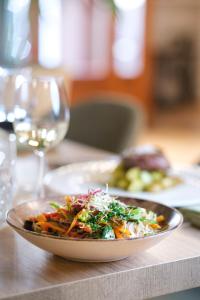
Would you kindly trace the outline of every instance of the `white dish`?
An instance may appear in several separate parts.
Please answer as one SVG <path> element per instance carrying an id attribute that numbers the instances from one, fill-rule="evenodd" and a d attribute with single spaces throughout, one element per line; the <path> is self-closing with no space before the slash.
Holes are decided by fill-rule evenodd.
<path id="1" fill-rule="evenodd" d="M 27 217 L 36 215 L 46 211 L 50 211 L 49 202 L 51 199 L 32 201 L 19 205 L 9 211 L 7 215 L 7 222 L 15 231 L 28 241 L 42 249 L 70 260 L 91 262 L 92 261 L 101 262 L 114 261 L 122 259 L 135 254 L 140 253 L 154 246 L 176 229 L 181 226 L 183 219 L 182 215 L 175 209 L 149 201 L 139 199 L 139 200 L 131 198 L 119 198 L 119 200 L 129 205 L 138 206 L 143 207 L 165 217 L 168 227 L 162 231 L 154 235 L 131 239 L 102 240 L 64 238 L 47 235 L 23 229 L 24 222 Z M 57 198 L 56 201 L 61 203 L 65 200 Z"/>
<path id="2" fill-rule="evenodd" d="M 61 195 L 79 193 L 87 193 L 89 188 L 97 188 L 99 187 L 104 189 L 109 180 L 110 175 L 119 162 L 119 159 L 111 159 L 107 160 L 104 160 L 76 163 L 61 167 L 50 172 L 45 176 L 44 183 L 47 189 L 51 192 Z M 109 187 L 109 192 L 114 195 L 130 197 L 135 197 L 145 199 L 149 199 L 153 201 L 158 202 L 175 207 L 181 207 L 198 204 L 200 203 L 200 167 L 192 167 L 181 170 L 176 170 L 170 171 L 175 175 L 179 176 L 183 179 L 183 183 L 171 188 L 156 193 L 144 192 L 128 192 L 118 188 L 113 188 Z"/>

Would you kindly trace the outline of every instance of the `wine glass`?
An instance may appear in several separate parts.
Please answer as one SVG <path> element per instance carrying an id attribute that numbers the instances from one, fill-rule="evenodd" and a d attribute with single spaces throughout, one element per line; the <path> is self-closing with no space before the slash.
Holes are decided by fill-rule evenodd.
<path id="1" fill-rule="evenodd" d="M 15 119 L 14 124 L 14 129 L 19 143 L 23 144 L 33 149 L 35 154 L 39 157 L 39 163 L 38 184 L 36 190 L 37 194 L 40 198 L 44 197 L 43 179 L 44 175 L 45 154 L 47 150 L 57 145 L 64 137 L 68 129 L 70 116 L 67 100 L 68 100 L 63 78 L 57 77 L 38 77 L 26 78 L 20 75 L 16 79 L 15 107 L 14 110 Z"/>
<path id="2" fill-rule="evenodd" d="M 7 130 L 8 131 L 12 132 L 13 130 L 14 113 L 13 108 L 14 108 L 15 90 L 15 84 L 16 78 L 19 74 L 27 77 L 30 76 L 31 72 L 30 68 L 24 68 L 18 69 L 6 68 L 0 67 L 0 127 Z"/>

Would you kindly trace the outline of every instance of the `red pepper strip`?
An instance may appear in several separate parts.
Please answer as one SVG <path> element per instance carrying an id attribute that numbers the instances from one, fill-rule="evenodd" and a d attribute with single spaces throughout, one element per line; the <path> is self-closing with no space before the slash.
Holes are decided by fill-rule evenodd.
<path id="1" fill-rule="evenodd" d="M 60 215 L 56 212 L 52 212 L 54 213 L 46 213 L 44 214 L 47 219 L 49 218 L 53 218 L 60 217 Z"/>

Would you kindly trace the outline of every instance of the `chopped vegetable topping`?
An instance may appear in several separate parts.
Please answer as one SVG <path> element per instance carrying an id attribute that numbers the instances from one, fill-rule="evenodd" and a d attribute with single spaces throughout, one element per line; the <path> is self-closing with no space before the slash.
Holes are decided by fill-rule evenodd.
<path id="1" fill-rule="evenodd" d="M 155 234 L 161 230 L 165 222 L 164 216 L 158 216 L 153 212 L 140 207 L 129 206 L 117 200 L 117 198 L 110 195 L 109 194 L 98 189 L 99 190 L 89 191 L 87 195 L 70 196 L 66 196 L 65 199 L 66 204 L 62 206 L 55 202 L 50 202 L 50 205 L 56 212 L 50 212 L 31 217 L 25 220 L 24 225 L 25 229 L 40 233 L 63 237 L 101 239 L 118 239 L 135 238 Z"/>

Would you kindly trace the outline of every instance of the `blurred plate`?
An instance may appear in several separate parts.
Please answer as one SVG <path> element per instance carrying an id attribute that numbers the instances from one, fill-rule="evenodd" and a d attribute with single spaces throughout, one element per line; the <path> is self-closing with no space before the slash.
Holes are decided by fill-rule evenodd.
<path id="1" fill-rule="evenodd" d="M 101 188 L 105 189 L 106 185 L 109 181 L 111 174 L 119 162 L 119 159 L 112 159 L 108 160 L 104 160 L 76 163 L 61 167 L 50 172 L 45 176 L 44 183 L 46 188 L 51 192 L 61 195 L 79 193 L 87 193 L 89 188 Z M 114 195 L 130 197 L 135 197 L 145 199 L 149 199 L 153 201 L 158 202 L 175 207 L 180 207 L 198 204 L 200 203 L 200 167 L 189 167 L 191 168 L 179 169 L 170 171 L 174 175 L 179 176 L 184 182 L 174 187 L 156 193 L 148 192 L 130 192 L 117 188 L 113 188 L 109 187 L 109 192 Z"/>

